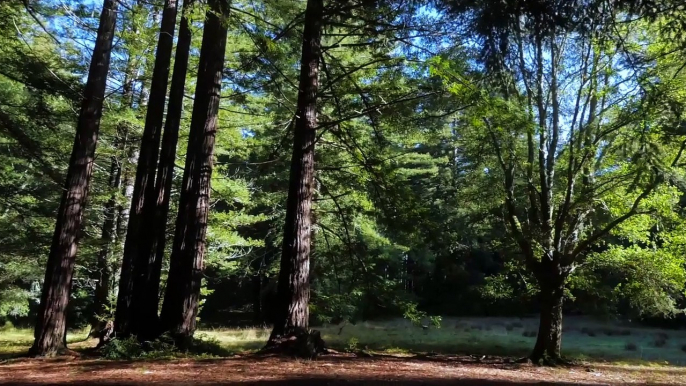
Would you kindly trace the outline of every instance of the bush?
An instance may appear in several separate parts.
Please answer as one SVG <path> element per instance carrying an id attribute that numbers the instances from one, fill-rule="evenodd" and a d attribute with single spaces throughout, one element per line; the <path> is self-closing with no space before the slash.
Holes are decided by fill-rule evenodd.
<path id="1" fill-rule="evenodd" d="M 625 350 L 630 351 L 637 351 L 638 347 L 635 343 L 631 342 L 629 342 L 625 344 Z"/>
<path id="2" fill-rule="evenodd" d="M 532 330 L 528 331 L 524 331 L 522 334 L 522 336 L 527 337 L 535 337 L 537 336 L 537 332 Z"/>
<path id="3" fill-rule="evenodd" d="M 511 324 L 507 324 L 505 327 L 507 331 L 512 331 L 514 328 L 515 327 Z"/>
<path id="4" fill-rule="evenodd" d="M 205 334 L 199 334 L 199 335 L 191 339 L 186 348 L 186 351 L 191 354 L 205 357 L 210 356 L 221 357 L 230 356 L 232 353 L 221 345 L 220 341 L 213 337 L 211 337 Z"/>
<path id="5" fill-rule="evenodd" d="M 520 322 L 516 322 L 512 323 L 512 325 L 514 328 L 522 328 L 525 326 Z"/>
<path id="6" fill-rule="evenodd" d="M 134 336 L 124 339 L 115 338 L 110 340 L 110 341 L 99 349 L 102 356 L 107 359 L 117 360 L 128 359 L 133 359 L 141 357 L 143 354 L 143 348 L 141 344 Z"/>
<path id="7" fill-rule="evenodd" d="M 209 337 L 201 333 L 199 336 L 184 342 L 179 346 L 171 336 L 164 335 L 157 339 L 152 341 L 141 342 L 134 336 L 124 339 L 114 338 L 98 350 L 105 359 L 119 360 L 146 359 L 178 357 L 187 354 L 204 357 L 227 356 L 231 354 L 229 351 L 222 347 L 218 340 Z"/>
<path id="8" fill-rule="evenodd" d="M 629 330 L 622 330 L 618 333 L 622 336 L 627 336 L 631 335 L 631 331 Z"/>
<path id="9" fill-rule="evenodd" d="M 347 344 L 347 350 L 350 352 L 354 352 L 356 351 L 358 347 L 359 341 L 356 337 L 350 337 Z"/>
<path id="10" fill-rule="evenodd" d="M 590 328 L 584 327 L 580 330 L 581 332 L 581 333 L 585 334 L 591 337 L 595 337 L 596 336 L 596 332 Z"/>
<path id="11" fill-rule="evenodd" d="M 686 352 L 686 344 L 685 344 L 681 346 L 681 350 L 684 352 Z"/>
<path id="12" fill-rule="evenodd" d="M 663 337 L 659 337 L 654 340 L 653 345 L 655 347 L 661 348 L 667 345 L 667 340 L 662 338 Z"/>

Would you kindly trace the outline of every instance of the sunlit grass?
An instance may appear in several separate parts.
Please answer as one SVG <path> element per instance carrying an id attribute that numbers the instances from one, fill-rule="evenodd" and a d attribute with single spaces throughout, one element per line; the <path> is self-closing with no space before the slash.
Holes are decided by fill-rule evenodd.
<path id="1" fill-rule="evenodd" d="M 338 350 L 363 350 L 396 354 L 425 353 L 521 356 L 528 353 L 534 345 L 537 318 L 444 318 L 440 328 L 433 327 L 423 328 L 403 319 L 363 322 L 355 324 L 318 326 L 327 345 Z M 563 331 L 563 354 L 569 357 L 596 361 L 605 360 L 615 363 L 642 363 L 686 365 L 686 330 L 660 330 L 625 324 L 601 322 L 582 317 L 566 317 Z M 196 337 L 215 340 L 224 348 L 231 352 L 255 351 L 263 347 L 269 336 L 270 328 L 252 328 L 202 329 L 196 333 Z M 28 329 L 7 329 L 0 332 L 0 357 L 25 353 L 33 342 L 32 331 Z M 67 337 L 71 347 L 85 347 L 96 344 L 93 340 L 84 343 L 88 330 L 70 332 Z"/>
<path id="2" fill-rule="evenodd" d="M 31 329 L 21 328 L 5 327 L 0 329 L 0 359 L 19 355 L 26 354 L 33 342 L 33 335 L 34 331 Z M 93 342 L 88 342 L 88 335 L 89 331 L 86 329 L 70 331 L 67 336 L 67 343 L 70 345 L 89 345 Z"/>

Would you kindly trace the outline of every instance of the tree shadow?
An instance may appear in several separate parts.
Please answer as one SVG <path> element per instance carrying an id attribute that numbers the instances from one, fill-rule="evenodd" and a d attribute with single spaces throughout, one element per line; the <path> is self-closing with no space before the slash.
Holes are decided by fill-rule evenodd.
<path id="1" fill-rule="evenodd" d="M 173 385 L 231 386 L 236 385 L 272 386 L 279 385 L 315 386 L 330 385 L 334 386 L 343 385 L 363 385 L 386 386 L 394 385 L 417 386 L 450 386 L 454 385 L 469 386 L 492 386 L 499 385 L 506 386 L 529 385 L 534 384 L 538 385 L 559 386 L 597 386 L 597 384 L 560 382 L 540 382 L 493 380 L 474 378 L 448 379 L 410 378 L 391 380 L 384 380 L 376 378 L 352 377 L 332 377 L 318 376 L 304 377 L 286 377 L 279 379 L 247 381 L 205 382 L 199 379 L 174 382 L 164 382 L 164 384 Z M 53 380 L 46 382 L 29 381 L 25 383 L 19 382 L 4 383 L 4 381 L 0 381 L 0 385 L 9 384 L 18 386 L 41 385 L 53 385 L 84 386 L 88 385 L 105 386 L 133 386 L 149 384 L 144 381 L 136 381 L 124 380 L 120 381 L 95 379 L 87 381 L 61 382 Z M 667 386 L 667 384 L 654 384 L 654 386 Z"/>
<path id="2" fill-rule="evenodd" d="M 500 358 L 478 358 L 467 356 L 427 356 L 403 357 L 387 355 L 361 358 L 351 355 L 326 356 L 312 362 L 271 355 L 255 355 L 251 354 L 229 358 L 187 359 L 160 359 L 119 361 L 109 360 L 80 360 L 72 358 L 63 358 L 32 360 L 19 360 L 4 368 L 0 365 L 0 385 L 65 385 L 128 386 L 152 383 L 170 385 L 205 385 L 209 386 L 232 385 L 372 385 L 376 386 L 397 385 L 429 385 L 438 386 L 459 385 L 474 386 L 497 385 L 511 386 L 532 384 L 558 386 L 607 384 L 606 374 L 620 372 L 632 378 L 628 372 L 649 372 L 656 375 L 671 375 L 679 379 L 686 372 L 678 369 L 658 368 L 625 369 L 614 366 L 593 365 L 594 369 L 583 366 L 571 366 L 577 372 L 596 372 L 597 380 L 587 377 L 576 381 L 546 377 L 547 381 L 539 379 L 530 366 L 504 361 Z M 432 366 L 432 362 L 438 366 L 426 369 L 426 365 Z M 489 374 L 485 369 L 498 370 Z M 650 383 L 659 386 L 669 383 Z"/>

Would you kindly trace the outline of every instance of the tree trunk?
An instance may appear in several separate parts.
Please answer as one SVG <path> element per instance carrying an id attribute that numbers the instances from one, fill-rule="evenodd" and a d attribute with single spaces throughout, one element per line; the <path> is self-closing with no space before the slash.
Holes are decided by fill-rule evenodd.
<path id="1" fill-rule="evenodd" d="M 258 326 L 263 324 L 264 322 L 262 295 L 263 279 L 263 274 L 259 272 L 254 273 L 252 277 L 252 286 L 253 308 L 253 321 L 254 325 Z"/>
<path id="2" fill-rule="evenodd" d="M 299 336 L 308 329 L 309 313 L 309 265 L 311 234 L 311 211 L 314 177 L 314 150 L 316 137 L 318 77 L 321 54 L 321 41 L 323 10 L 323 0 L 308 0 L 305 17 L 296 119 L 294 127 L 294 140 L 291 164 L 279 279 L 278 280 L 276 320 L 267 346 L 278 345 L 290 336 Z"/>
<path id="3" fill-rule="evenodd" d="M 530 357 L 533 362 L 537 363 L 542 360 L 554 364 L 561 359 L 562 313 L 564 286 L 562 283 L 557 283 L 543 282 L 541 285 L 540 298 L 541 308 L 539 328 L 536 343 Z"/>
<path id="4" fill-rule="evenodd" d="M 100 331 L 106 322 L 106 314 L 109 307 L 110 284 L 112 277 L 111 258 L 112 250 L 117 234 L 117 215 L 116 204 L 118 192 L 121 184 L 121 167 L 119 161 L 116 156 L 111 156 L 110 174 L 108 187 L 113 190 L 111 197 L 106 203 L 104 209 L 104 219 L 101 232 L 101 239 L 102 245 L 97 257 L 97 280 L 95 289 L 94 308 L 93 319 L 91 323 L 91 331 L 96 332 Z"/>
<path id="5" fill-rule="evenodd" d="M 101 14 L 97 37 L 94 48 L 76 130 L 76 135 L 70 160 L 47 265 L 35 330 L 35 340 L 29 354 L 36 356 L 54 356 L 64 345 L 66 326 L 66 309 L 68 304 L 78 241 L 77 237 L 80 231 L 84 206 L 86 202 L 98 136 L 111 54 L 112 43 L 116 26 L 117 0 L 105 0 Z"/>
<path id="6" fill-rule="evenodd" d="M 157 164 L 171 58 L 177 11 L 177 0 L 166 0 L 163 12 L 153 72 L 147 111 L 136 172 L 136 176 L 124 250 L 123 267 L 126 263 L 127 269 L 122 271 L 115 320 L 115 327 L 118 335 L 125 336 L 132 334 L 138 335 L 142 326 L 148 324 L 156 325 L 157 316 L 157 294 L 154 294 L 155 304 L 149 304 L 150 291 L 158 289 L 160 284 L 151 284 L 151 266 L 155 263 L 148 260 L 149 255 L 141 252 L 141 246 L 148 243 L 147 225 L 144 216 L 148 206 L 154 206 L 154 182 Z"/>
<path id="7" fill-rule="evenodd" d="M 210 182 L 212 170 L 215 135 L 218 128 L 218 116 L 227 34 L 227 25 L 225 19 L 229 12 L 228 0 L 211 0 L 204 27 L 190 131 L 174 240 L 170 263 L 170 270 L 167 283 L 161 317 L 161 327 L 180 340 L 190 339 L 195 331 L 202 275 L 210 194 Z"/>
<path id="8" fill-rule="evenodd" d="M 193 1 L 187 1 L 184 5 L 183 14 L 181 18 L 168 104 L 156 181 L 154 194 L 155 198 L 154 206 L 149 206 L 146 213 L 145 228 L 151 230 L 152 235 L 148 234 L 148 244 L 142 244 L 145 248 L 141 250 L 141 262 L 146 255 L 148 264 L 147 285 L 141 307 L 157 310 L 159 299 L 161 268 L 165 250 L 167 224 L 180 124 L 182 114 L 189 55 L 192 37 L 185 11 L 192 7 Z M 140 326 L 139 333 L 145 337 L 151 337 L 159 333 L 159 326 L 155 322 L 157 315 L 155 311 L 155 318 L 142 319 L 145 323 Z"/>

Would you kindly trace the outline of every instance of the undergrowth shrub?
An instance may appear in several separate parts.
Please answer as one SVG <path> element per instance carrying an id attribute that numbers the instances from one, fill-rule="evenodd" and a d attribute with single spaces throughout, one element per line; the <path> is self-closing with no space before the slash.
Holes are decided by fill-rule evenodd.
<path id="1" fill-rule="evenodd" d="M 353 352 L 357 350 L 359 341 L 356 337 L 352 337 L 348 340 L 347 349 L 349 352 Z"/>
<path id="2" fill-rule="evenodd" d="M 163 335 L 156 340 L 140 342 L 135 336 L 123 339 L 115 338 L 99 349 L 100 354 L 105 358 L 114 360 L 149 359 L 191 356 L 208 357 L 227 356 L 231 354 L 228 350 L 221 346 L 220 342 L 215 338 L 210 337 L 204 334 L 201 334 L 184 342 L 180 345 L 175 342 L 173 338 L 168 335 Z"/>
<path id="3" fill-rule="evenodd" d="M 113 339 L 99 349 L 100 353 L 104 358 L 114 360 L 129 359 L 140 358 L 143 354 L 143 348 L 141 344 L 137 339 L 138 338 L 132 336 L 132 337 L 122 339 L 118 338 Z"/>

